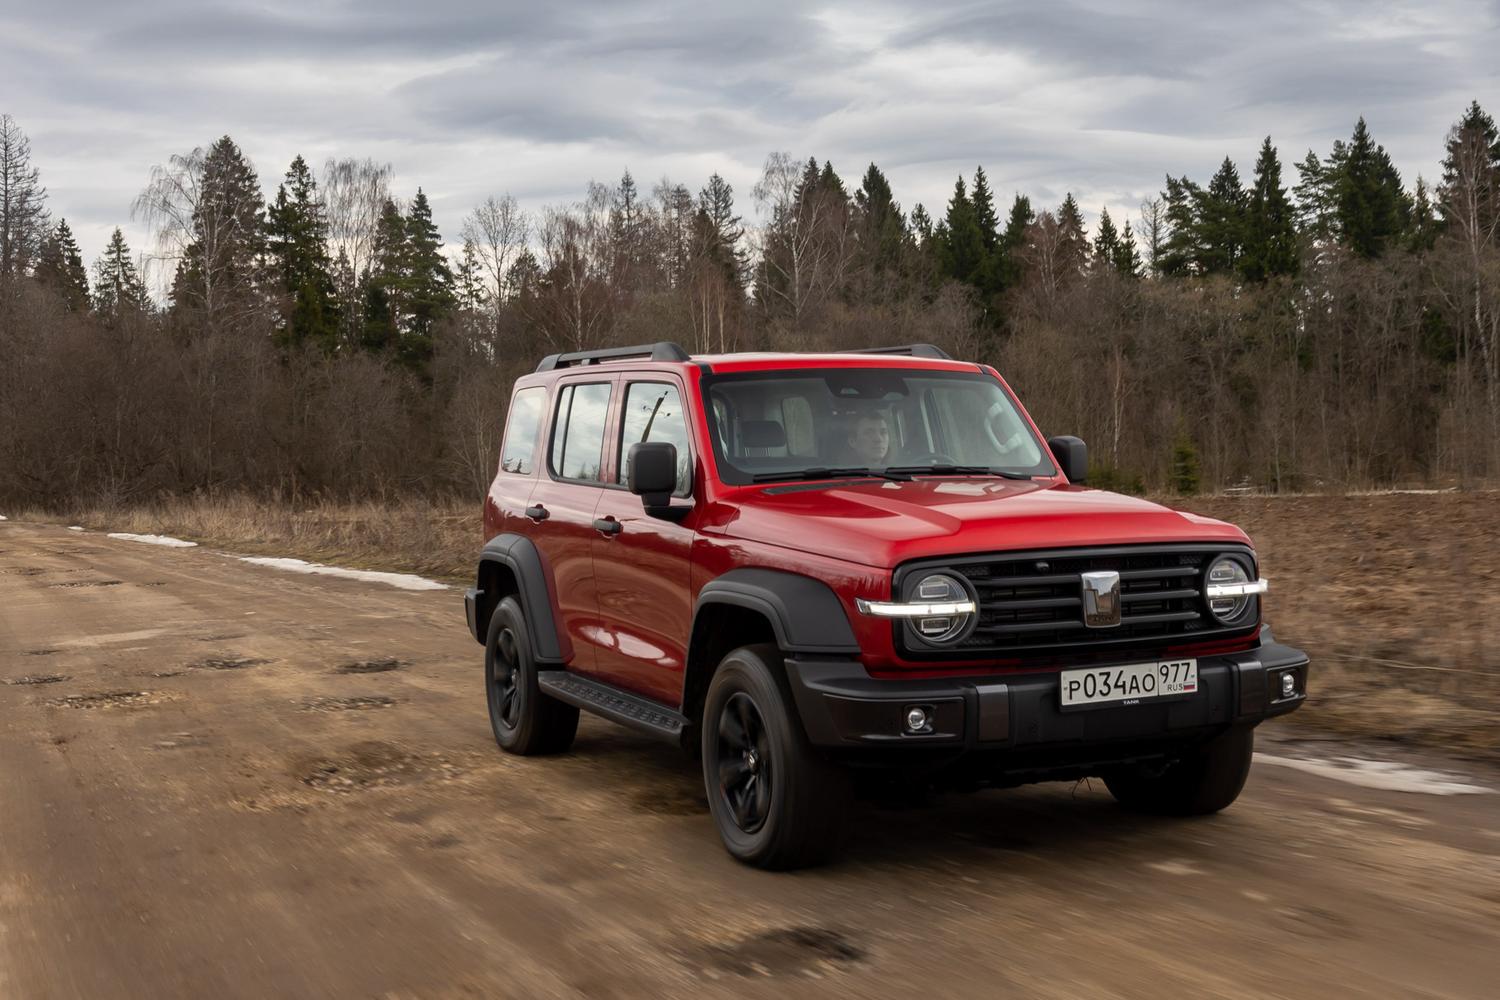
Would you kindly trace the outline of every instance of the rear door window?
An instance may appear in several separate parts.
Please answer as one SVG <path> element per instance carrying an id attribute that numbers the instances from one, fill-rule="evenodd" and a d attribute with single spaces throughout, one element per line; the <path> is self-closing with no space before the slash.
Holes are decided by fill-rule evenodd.
<path id="1" fill-rule="evenodd" d="M 607 383 L 569 383 L 561 389 L 554 421 L 549 468 L 555 478 L 586 482 L 602 482 L 603 449 L 612 385 Z"/>

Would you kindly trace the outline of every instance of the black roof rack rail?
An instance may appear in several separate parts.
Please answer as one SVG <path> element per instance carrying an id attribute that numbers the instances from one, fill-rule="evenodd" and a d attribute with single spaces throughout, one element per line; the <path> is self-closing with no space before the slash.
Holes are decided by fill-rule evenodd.
<path id="1" fill-rule="evenodd" d="M 654 361 L 685 362 L 690 361 L 691 357 L 686 350 L 676 343 L 664 341 L 652 344 L 555 354 L 545 357 L 535 370 L 539 373 L 576 365 L 596 364 L 600 362 L 630 358 L 644 358 Z"/>
<path id="2" fill-rule="evenodd" d="M 875 348 L 864 348 L 841 351 L 837 353 L 856 354 L 869 354 L 900 355 L 945 360 L 952 360 L 950 355 L 935 345 L 923 343 L 903 345 Z"/>

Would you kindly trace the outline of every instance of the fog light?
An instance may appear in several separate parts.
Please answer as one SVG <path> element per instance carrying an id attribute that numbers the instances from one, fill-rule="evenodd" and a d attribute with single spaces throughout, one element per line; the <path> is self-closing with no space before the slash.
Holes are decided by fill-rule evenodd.
<path id="1" fill-rule="evenodd" d="M 1296 695 L 1296 678 L 1295 674 L 1291 672 L 1281 674 L 1281 698 L 1289 698 Z"/>
<path id="2" fill-rule="evenodd" d="M 921 706 L 912 706 L 907 709 L 905 722 L 906 721 L 907 732 L 916 733 L 926 732 L 929 728 L 929 718 L 926 709 Z"/>

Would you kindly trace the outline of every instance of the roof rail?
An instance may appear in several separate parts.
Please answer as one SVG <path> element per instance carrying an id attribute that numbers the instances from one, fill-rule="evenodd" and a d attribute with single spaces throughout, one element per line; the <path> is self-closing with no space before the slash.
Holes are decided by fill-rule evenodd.
<path id="1" fill-rule="evenodd" d="M 644 358 L 654 361 L 685 362 L 692 359 L 687 351 L 676 343 L 663 341 L 652 344 L 555 354 L 545 357 L 535 370 L 539 373 L 577 365 L 586 365 L 629 358 Z"/>
<path id="2" fill-rule="evenodd" d="M 837 353 L 860 354 L 902 355 L 944 360 L 952 360 L 950 355 L 935 345 L 923 343 L 903 345 L 875 348 L 864 348 L 841 351 Z"/>

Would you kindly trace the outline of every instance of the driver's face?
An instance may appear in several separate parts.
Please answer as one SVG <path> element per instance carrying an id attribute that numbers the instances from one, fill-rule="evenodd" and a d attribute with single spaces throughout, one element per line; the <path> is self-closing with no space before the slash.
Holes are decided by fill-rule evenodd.
<path id="1" fill-rule="evenodd" d="M 878 465 L 886 461 L 889 450 L 889 432 L 884 420 L 877 417 L 866 417 L 859 420 L 849 438 L 850 447 L 860 461 L 870 465 Z"/>

